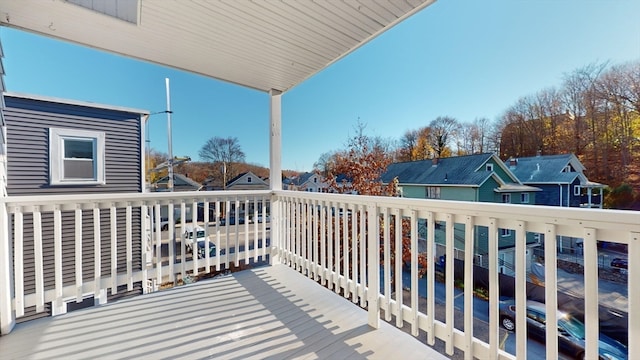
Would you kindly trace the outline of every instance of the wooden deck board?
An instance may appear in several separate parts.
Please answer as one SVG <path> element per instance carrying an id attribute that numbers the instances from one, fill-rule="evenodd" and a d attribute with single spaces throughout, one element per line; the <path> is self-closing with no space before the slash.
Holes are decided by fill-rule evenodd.
<path id="1" fill-rule="evenodd" d="M 239 272 L 234 274 L 78 311 L 57 317 L 41 319 L 17 325 L 11 334 L 0 337 L 0 354 L 2 359 L 35 359 L 54 358 L 77 359 L 171 358 L 196 359 L 209 358 L 226 359 L 387 359 L 391 353 L 396 358 L 443 359 L 447 358 L 398 329 L 381 321 L 381 329 L 374 330 L 367 325 L 367 314 L 363 309 L 317 284 L 284 265 L 275 265 Z"/>

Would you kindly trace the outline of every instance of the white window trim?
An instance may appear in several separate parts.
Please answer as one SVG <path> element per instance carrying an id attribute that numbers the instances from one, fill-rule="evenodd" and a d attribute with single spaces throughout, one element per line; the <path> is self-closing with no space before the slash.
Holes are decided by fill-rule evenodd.
<path id="1" fill-rule="evenodd" d="M 521 203 L 527 203 L 527 205 L 530 201 L 530 194 L 528 193 L 521 193 Z"/>
<path id="2" fill-rule="evenodd" d="M 509 193 L 505 194 L 502 194 L 502 202 L 505 203 L 511 203 L 511 194 L 507 194 Z M 509 201 L 504 201 L 507 200 Z"/>
<path id="3" fill-rule="evenodd" d="M 487 163 L 486 166 L 486 171 L 493 171 L 493 164 L 491 163 Z"/>
<path id="4" fill-rule="evenodd" d="M 580 196 L 581 194 L 581 186 L 577 185 L 575 185 L 574 188 L 574 196 Z"/>
<path id="5" fill-rule="evenodd" d="M 50 179 L 50 185 L 102 185 L 106 184 L 105 173 L 105 132 L 57 128 L 49 128 L 49 157 Z M 62 172 L 63 166 L 63 155 L 64 151 L 63 140 L 68 138 L 72 138 L 95 141 L 94 158 L 94 171 L 95 177 L 89 180 L 81 179 L 65 179 Z"/>

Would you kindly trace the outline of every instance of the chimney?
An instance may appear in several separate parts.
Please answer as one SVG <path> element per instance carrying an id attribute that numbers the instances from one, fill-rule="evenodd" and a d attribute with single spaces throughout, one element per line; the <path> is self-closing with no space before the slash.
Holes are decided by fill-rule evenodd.
<path id="1" fill-rule="evenodd" d="M 517 159 L 512 157 L 509 160 L 509 164 L 510 168 L 515 168 L 517 165 Z"/>
<path id="2" fill-rule="evenodd" d="M 542 153 L 542 152 L 541 150 L 537 150 L 536 155 L 536 157 L 541 157 Z"/>
<path id="3" fill-rule="evenodd" d="M 432 160 L 432 166 L 434 167 L 438 165 L 439 159 L 438 157 L 434 157 Z"/>

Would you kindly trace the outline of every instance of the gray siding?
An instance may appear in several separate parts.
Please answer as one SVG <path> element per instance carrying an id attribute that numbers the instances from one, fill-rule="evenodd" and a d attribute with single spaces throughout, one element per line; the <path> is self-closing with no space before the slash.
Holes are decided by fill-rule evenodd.
<path id="1" fill-rule="evenodd" d="M 142 188 L 141 165 L 141 123 L 139 114 L 130 113 L 105 109 L 63 104 L 17 97 L 5 96 L 6 108 L 4 112 L 7 130 L 8 176 L 7 191 L 9 195 L 24 195 L 82 193 L 140 192 Z M 49 131 L 51 127 L 105 132 L 105 167 L 106 185 L 68 186 L 49 186 Z"/>
<path id="2" fill-rule="evenodd" d="M 141 127 L 140 114 L 103 108 L 68 104 L 17 96 L 5 96 L 6 108 L 4 112 L 7 130 L 8 180 L 7 191 L 9 196 L 129 192 L 142 192 L 141 164 Z M 85 185 L 49 186 L 49 131 L 51 127 L 105 132 L 105 185 Z M 75 212 L 62 212 L 62 260 L 64 285 L 75 283 Z M 53 213 L 42 213 L 42 223 L 44 282 L 45 289 L 54 289 L 54 274 Z M 32 214 L 24 214 L 24 261 L 25 291 L 30 294 L 35 291 L 35 280 L 33 218 Z M 91 281 L 94 277 L 94 248 L 93 211 L 84 210 L 82 231 L 83 241 L 82 250 L 83 278 Z M 110 276 L 111 248 L 110 214 L 108 208 L 100 211 L 101 232 L 101 275 Z M 133 208 L 132 216 L 133 271 L 142 268 L 141 240 L 141 208 Z M 117 240 L 118 272 L 126 272 L 125 209 L 117 209 Z M 50 315 L 50 307 L 48 303 L 43 314 L 35 314 L 35 307 L 25 309 L 25 316 L 21 320 Z M 107 296 L 112 299 L 126 295 L 119 293 Z M 141 284 L 136 284 L 134 292 L 141 293 Z"/>

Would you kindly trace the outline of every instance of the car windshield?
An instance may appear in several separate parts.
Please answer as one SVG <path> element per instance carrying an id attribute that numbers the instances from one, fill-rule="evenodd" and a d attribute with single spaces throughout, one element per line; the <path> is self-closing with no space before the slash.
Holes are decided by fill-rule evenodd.
<path id="1" fill-rule="evenodd" d="M 579 339 L 585 339 L 585 327 L 583 323 L 572 316 L 567 315 L 560 319 L 559 318 L 559 322 L 564 329 L 568 332 L 575 337 Z"/>

